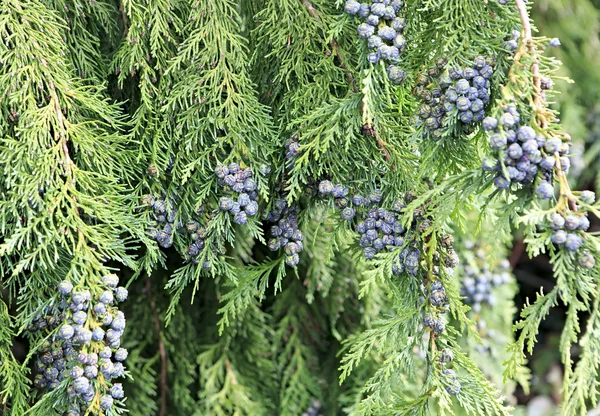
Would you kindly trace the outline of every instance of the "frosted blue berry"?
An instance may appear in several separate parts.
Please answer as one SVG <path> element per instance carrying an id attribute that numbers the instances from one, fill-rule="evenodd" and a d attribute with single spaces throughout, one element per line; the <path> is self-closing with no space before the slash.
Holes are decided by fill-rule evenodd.
<path id="1" fill-rule="evenodd" d="M 395 38 L 397 34 L 395 30 L 390 27 L 386 25 L 383 26 L 378 29 L 378 36 L 382 39 L 391 41 Z"/>
<path id="2" fill-rule="evenodd" d="M 86 313 L 82 311 L 77 311 L 79 312 L 74 313 L 72 317 L 73 322 L 76 324 L 82 325 L 86 322 L 87 318 L 87 313 Z"/>
<path id="3" fill-rule="evenodd" d="M 583 191 L 582 191 L 579 196 L 581 201 L 587 204 L 593 204 L 595 201 L 595 193 L 591 191 L 587 190 Z"/>
<path id="4" fill-rule="evenodd" d="M 375 30 L 374 27 L 366 23 L 363 23 L 358 26 L 358 34 L 360 38 L 365 39 L 374 34 Z"/>
<path id="5" fill-rule="evenodd" d="M 285 262 L 288 266 L 293 267 L 297 266 L 299 263 L 299 255 L 296 253 L 294 253 L 290 255 L 286 255 Z"/>
<path id="6" fill-rule="evenodd" d="M 386 13 L 385 9 L 385 5 L 382 3 L 375 3 L 371 5 L 371 13 L 376 16 L 381 17 L 383 17 Z"/>
<path id="7" fill-rule="evenodd" d="M 516 40 L 512 39 L 506 42 L 505 41 L 504 47 L 509 51 L 514 51 L 518 48 L 518 44 Z"/>
<path id="8" fill-rule="evenodd" d="M 115 290 L 115 297 L 117 301 L 118 302 L 122 302 L 126 300 L 128 296 L 128 292 L 126 288 L 124 287 L 117 287 Z"/>
<path id="9" fill-rule="evenodd" d="M 63 324 L 65 325 L 62 325 L 58 332 L 58 336 L 62 339 L 67 340 L 72 338 L 74 334 L 74 329 L 71 325 L 67 324 Z"/>
<path id="10" fill-rule="evenodd" d="M 557 47 L 561 45 L 561 43 L 559 39 L 558 38 L 554 38 L 550 40 L 549 45 L 553 47 Z"/>
<path id="11" fill-rule="evenodd" d="M 360 5 L 360 8 L 358 14 L 360 17 L 365 18 L 370 14 L 371 10 L 369 5 L 364 3 Z"/>
<path id="12" fill-rule="evenodd" d="M 232 199 L 228 197 L 221 197 L 219 201 L 219 209 L 223 211 L 228 211 L 232 209 L 234 203 Z"/>
<path id="13" fill-rule="evenodd" d="M 456 92 L 459 94 L 465 95 L 469 93 L 470 88 L 470 84 L 468 80 L 466 79 L 461 79 L 456 82 L 455 87 Z"/>
<path id="14" fill-rule="evenodd" d="M 546 156 L 548 157 L 544 157 L 540 163 L 540 167 L 545 170 L 548 171 L 552 171 L 555 165 L 555 158 L 552 156 Z"/>
<path id="15" fill-rule="evenodd" d="M 540 199 L 545 200 L 550 199 L 553 197 L 554 193 L 554 188 L 550 183 L 546 182 L 542 182 L 537 188 L 535 192 L 536 192 L 536 196 Z"/>
<path id="16" fill-rule="evenodd" d="M 86 298 L 86 296 L 84 292 L 73 292 L 71 296 L 71 297 L 73 304 L 77 305 L 82 304 L 85 302 Z"/>
<path id="17" fill-rule="evenodd" d="M 394 37 L 393 41 L 393 45 L 400 51 L 404 50 L 406 47 L 407 42 L 405 37 L 401 34 L 399 34 Z M 399 57 L 392 57 L 397 59 Z"/>
<path id="18" fill-rule="evenodd" d="M 345 4 L 345 12 L 351 15 L 355 15 L 356 14 L 360 11 L 361 5 L 358 1 L 354 0 L 347 0 Z"/>
<path id="19" fill-rule="evenodd" d="M 566 239 L 565 246 L 569 251 L 576 251 L 583 245 L 583 241 L 581 237 L 579 235 L 575 234 L 569 234 Z"/>
<path id="20" fill-rule="evenodd" d="M 446 325 L 444 321 L 440 319 L 438 319 L 437 321 L 436 319 L 434 326 L 433 325 L 433 330 L 437 333 L 441 333 L 445 331 L 446 327 Z"/>
<path id="21" fill-rule="evenodd" d="M 466 111 L 470 109 L 472 104 L 471 105 L 471 101 L 466 97 L 461 97 L 456 101 L 456 105 L 459 111 Z"/>
<path id="22" fill-rule="evenodd" d="M 588 252 L 584 252 L 579 255 L 578 259 L 578 263 L 581 267 L 589 269 L 593 268 L 595 264 L 595 260 L 592 254 Z"/>
<path id="23" fill-rule="evenodd" d="M 566 231 L 562 230 L 558 230 L 553 233 L 551 239 L 554 244 L 560 245 L 564 244 L 567 240 L 567 235 Z"/>
<path id="24" fill-rule="evenodd" d="M 567 229 L 572 231 L 577 229 L 579 226 L 580 221 L 578 216 L 570 214 L 565 217 L 565 226 Z"/>
<path id="25" fill-rule="evenodd" d="M 544 143 L 544 148 L 546 152 L 550 155 L 560 151 L 562 145 L 562 141 L 558 138 L 554 137 L 546 141 L 545 145 Z"/>
<path id="26" fill-rule="evenodd" d="M 579 218 L 579 224 L 578 229 L 583 231 L 587 231 L 590 225 L 590 222 L 586 215 L 584 215 Z"/>
<path id="27" fill-rule="evenodd" d="M 73 287 L 72 283 L 68 281 L 64 280 L 65 281 L 61 281 L 58 285 L 58 292 L 63 296 L 67 296 L 72 291 Z"/>
<path id="28" fill-rule="evenodd" d="M 565 220 L 563 216 L 557 213 L 553 213 L 549 218 L 548 223 L 549 227 L 553 229 L 554 230 L 559 230 L 563 228 L 565 224 Z"/>
<path id="29" fill-rule="evenodd" d="M 233 222 L 239 225 L 243 225 L 247 224 L 248 216 L 247 218 L 247 214 L 245 211 L 241 211 L 234 215 Z"/>
<path id="30" fill-rule="evenodd" d="M 111 324 L 111 328 L 116 331 L 122 331 L 125 329 L 126 323 L 125 319 L 120 317 L 118 317 L 114 319 Z M 119 336 L 120 338 L 120 333 Z"/>
<path id="31" fill-rule="evenodd" d="M 459 118 L 463 123 L 468 124 L 472 122 L 474 117 L 474 116 L 473 112 L 469 110 L 470 111 L 461 112 L 459 116 Z"/>
<path id="32" fill-rule="evenodd" d="M 93 379 L 97 377 L 98 375 L 98 367 L 95 365 L 90 365 L 85 367 L 84 372 L 85 377 L 89 379 Z"/>
<path id="33" fill-rule="evenodd" d="M 391 25 L 392 29 L 393 29 L 397 32 L 402 32 L 404 29 L 406 25 L 406 19 L 401 17 L 396 17 L 396 18 L 392 20 Z"/>
<path id="34" fill-rule="evenodd" d="M 110 392 L 112 397 L 119 400 L 120 399 L 124 398 L 124 393 L 123 388 L 121 383 L 116 383 L 111 387 Z"/>
<path id="35" fill-rule="evenodd" d="M 351 221 L 354 217 L 356 213 L 354 209 L 350 207 L 346 207 L 348 208 L 343 209 L 341 213 L 342 220 L 343 219 L 347 221 Z"/>
<path id="36" fill-rule="evenodd" d="M 109 395 L 104 395 L 101 397 L 100 404 L 101 408 L 105 410 L 110 409 L 113 405 L 113 397 Z"/>
<path id="37" fill-rule="evenodd" d="M 128 354 L 128 352 L 127 350 L 123 348 L 119 348 L 114 354 L 114 359 L 117 361 L 123 361 L 127 358 Z"/>
<path id="38" fill-rule="evenodd" d="M 77 378 L 73 381 L 73 386 L 76 392 L 80 394 L 87 392 L 90 386 L 89 380 L 85 377 L 82 376 Z"/>
<path id="39" fill-rule="evenodd" d="M 333 191 L 334 185 L 329 180 L 325 180 L 320 182 L 319 187 L 319 193 L 322 195 L 328 195 L 332 193 Z"/>
<path id="40" fill-rule="evenodd" d="M 388 77 L 388 78 L 393 84 L 397 85 L 402 83 L 405 79 L 406 75 L 405 71 L 394 65 L 389 65 L 386 70 Z"/>
<path id="41" fill-rule="evenodd" d="M 375 15 L 371 14 L 366 18 L 365 22 L 369 25 L 375 27 L 377 27 L 379 23 L 379 17 Z"/>
<path id="42" fill-rule="evenodd" d="M 99 301 L 105 304 L 112 304 L 114 300 L 114 296 L 112 292 L 110 291 L 104 291 L 101 295 L 99 299 Z"/>
<path id="43" fill-rule="evenodd" d="M 364 255 L 367 260 L 370 260 L 374 258 L 377 253 L 374 247 L 366 247 L 364 250 Z"/>
<path id="44" fill-rule="evenodd" d="M 102 283 L 110 288 L 114 288 L 118 285 L 119 279 L 117 275 L 115 274 L 108 274 L 102 277 Z"/>
<path id="45" fill-rule="evenodd" d="M 497 188 L 500 189 L 505 189 L 509 187 L 510 185 L 510 180 L 509 180 L 503 176 L 496 176 L 494 179 L 494 183 Z"/>
<path id="46" fill-rule="evenodd" d="M 95 328 L 92 332 L 92 340 L 97 341 L 102 341 L 104 337 L 105 333 L 105 332 L 103 329 L 99 328 Z"/>
<path id="47" fill-rule="evenodd" d="M 485 157 L 482 162 L 482 167 L 484 171 L 488 171 L 489 172 L 498 170 L 499 166 L 499 164 L 497 160 L 496 159 Z"/>
<path id="48" fill-rule="evenodd" d="M 79 331 L 79 332 L 75 334 L 75 339 L 74 337 L 75 342 L 81 344 L 85 344 L 89 343 L 92 339 L 92 333 L 89 329 L 85 328 L 84 328 Z"/>
<path id="49" fill-rule="evenodd" d="M 513 143 L 508 147 L 507 152 L 506 152 L 509 157 L 516 160 L 522 157 L 523 155 L 523 151 L 522 147 L 518 144 L 517 143 Z"/>

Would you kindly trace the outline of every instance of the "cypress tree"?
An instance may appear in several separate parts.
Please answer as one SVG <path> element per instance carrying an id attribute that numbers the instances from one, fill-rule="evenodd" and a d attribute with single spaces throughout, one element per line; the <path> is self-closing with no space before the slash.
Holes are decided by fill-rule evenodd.
<path id="1" fill-rule="evenodd" d="M 565 415 L 583 414 L 597 403 L 600 350 L 599 239 L 588 227 L 600 214 L 594 193 L 581 187 L 595 180 L 596 170 L 581 171 L 578 165 L 595 160 L 600 148 L 575 137 L 597 130 L 584 111 L 598 101 L 596 73 L 583 86 L 566 86 L 568 81 L 595 66 L 594 20 L 599 14 L 589 0 L 575 0 L 570 12 L 589 22 L 570 38 L 571 23 L 553 17 L 562 11 L 555 5 L 532 10 L 524 0 L 327 1 L 323 0 L 93 0 L 3 0 L 0 12 L 0 192 L 0 413 L 10 415 L 331 415 L 513 415 L 517 385 L 527 391 L 532 377 L 526 361 L 536 345 L 540 324 L 555 304 L 567 309 L 559 348 L 564 370 L 561 411 Z M 510 268 L 508 246 L 516 233 L 521 234 L 530 257 L 549 255 L 555 283 L 518 311 L 514 301 L 518 286 Z"/>

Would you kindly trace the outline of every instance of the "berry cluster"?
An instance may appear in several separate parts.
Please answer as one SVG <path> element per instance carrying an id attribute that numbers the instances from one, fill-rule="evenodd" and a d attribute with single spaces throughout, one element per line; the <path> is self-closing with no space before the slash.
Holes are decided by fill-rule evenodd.
<path id="1" fill-rule="evenodd" d="M 201 254 L 206 245 L 205 241 L 208 235 L 206 227 L 201 227 L 197 221 L 191 220 L 186 223 L 185 227 L 190 237 L 191 241 L 187 248 L 186 257 L 188 260 L 195 264 L 199 264 L 201 260 Z M 207 270 L 211 269 L 210 262 L 207 258 L 202 264 L 202 269 Z M 213 251 L 217 251 L 217 247 L 213 245 Z"/>
<path id="2" fill-rule="evenodd" d="M 520 32 L 516 30 L 513 30 L 511 34 L 511 38 L 504 44 L 505 49 L 511 52 L 515 52 L 518 47 L 518 40 L 520 36 Z"/>
<path id="3" fill-rule="evenodd" d="M 386 71 L 389 80 L 395 84 L 400 84 L 405 80 L 406 72 L 397 66 L 401 54 L 406 48 L 406 39 L 402 34 L 406 25 L 406 19 L 398 15 L 404 5 L 404 0 L 374 0 L 370 5 L 353 0 L 346 0 L 345 11 L 351 15 L 356 15 L 364 20 L 358 27 L 358 34 L 361 39 L 368 39 L 368 47 L 374 51 L 368 54 L 368 61 L 373 64 L 382 60 L 388 63 Z"/>
<path id="4" fill-rule="evenodd" d="M 89 290 L 75 290 L 69 281 L 61 281 L 57 288 L 62 298 L 53 314 L 34 322 L 32 329 L 38 330 L 48 328 L 54 333 L 42 348 L 41 353 L 35 364 L 38 373 L 33 381 L 38 388 L 52 390 L 57 388 L 62 381 L 68 380 L 67 392 L 72 406 L 68 415 L 79 415 L 86 411 L 95 397 L 99 396 L 99 404 L 104 409 L 112 408 L 114 400 L 124 399 L 124 393 L 121 383 L 112 383 L 112 379 L 124 376 L 125 370 L 122 363 L 128 356 L 127 350 L 120 347 L 121 339 L 126 323 L 124 314 L 118 310 L 117 303 L 125 301 L 128 295 L 127 289 L 118 286 L 118 277 L 112 273 L 101 278 L 105 290 L 97 296 L 92 296 Z"/>
<path id="5" fill-rule="evenodd" d="M 465 276 L 462 283 L 461 295 L 465 297 L 465 303 L 471 305 L 472 309 L 475 313 L 480 313 L 482 304 L 495 305 L 495 300 L 493 289 L 509 282 L 510 278 L 509 270 L 510 266 L 509 262 L 505 259 L 494 265 L 493 272 L 490 268 L 483 249 L 480 243 L 475 244 L 471 242 L 467 242 L 464 247 L 475 253 L 473 261 L 463 267 L 463 271 Z"/>
<path id="6" fill-rule="evenodd" d="M 265 219 L 274 224 L 270 229 L 272 238 L 268 241 L 268 246 L 271 251 L 276 251 L 283 247 L 286 255 L 285 261 L 287 265 L 294 267 L 298 265 L 299 261 L 299 253 L 303 251 L 303 234 L 298 227 L 298 208 L 295 206 L 289 206 L 285 199 L 281 198 L 275 201 L 272 211 L 268 213 Z"/>
<path id="7" fill-rule="evenodd" d="M 219 203 L 219 209 L 230 213 L 234 216 L 233 221 L 239 225 L 246 225 L 249 216 L 255 216 L 258 212 L 259 207 L 256 201 L 258 199 L 257 186 L 256 182 L 252 179 L 252 170 L 249 168 L 241 168 L 239 164 L 235 163 L 227 165 L 218 165 L 215 169 L 215 173 L 219 180 L 219 185 L 229 187 L 232 191 L 238 194 L 236 201 L 229 197 L 225 196 L 220 198 Z"/>
<path id="8" fill-rule="evenodd" d="M 482 166 L 485 171 L 496 172 L 494 182 L 497 188 L 502 189 L 509 188 L 512 183 L 532 184 L 538 175 L 543 180 L 536 190 L 537 196 L 542 199 L 550 199 L 553 194 L 553 187 L 551 183 L 553 170 L 558 161 L 563 172 L 567 172 L 570 166 L 570 161 L 567 156 L 569 149 L 569 144 L 556 137 L 548 139 L 541 134 L 537 134 L 532 127 L 525 125 L 519 125 L 521 118 L 516 106 L 512 104 L 504 107 L 504 112 L 498 119 L 491 117 L 486 117 L 483 122 L 484 129 L 490 133 L 489 142 L 491 147 L 494 151 L 494 158 L 484 158 Z"/>
<path id="9" fill-rule="evenodd" d="M 547 226 L 554 231 L 551 238 L 553 243 L 559 246 L 564 247 L 569 251 L 574 252 L 578 251 L 583 246 L 583 240 L 581 235 L 589 229 L 590 223 L 586 212 L 573 212 L 569 211 L 564 213 L 554 213 L 549 216 Z M 579 254 L 578 262 L 581 267 L 588 268 L 592 268 L 595 263 L 594 257 L 588 252 L 584 252 Z"/>
<path id="10" fill-rule="evenodd" d="M 447 59 L 443 57 L 438 58 L 435 64 L 418 75 L 416 81 L 417 85 L 413 90 L 413 94 L 423 101 L 417 111 L 419 122 L 435 139 L 439 139 L 448 128 L 449 121 L 459 120 L 462 124 L 467 125 L 473 122 L 480 122 L 485 118 L 484 108 L 490 101 L 490 80 L 493 74 L 493 63 L 480 56 L 474 59 L 472 66 L 462 69 L 453 67 L 446 70 Z"/>
<path id="11" fill-rule="evenodd" d="M 152 207 L 154 220 L 150 225 L 148 232 L 149 236 L 158 242 L 159 246 L 163 248 L 168 248 L 172 246 L 173 242 L 173 234 L 175 230 L 175 221 L 177 213 L 177 210 L 173 199 L 167 199 L 151 195 L 144 195 L 142 198 L 142 205 L 148 207 Z"/>

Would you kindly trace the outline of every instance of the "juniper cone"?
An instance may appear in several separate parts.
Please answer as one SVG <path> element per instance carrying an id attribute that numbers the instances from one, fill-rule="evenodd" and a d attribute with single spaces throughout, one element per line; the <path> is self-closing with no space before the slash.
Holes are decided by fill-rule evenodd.
<path id="1" fill-rule="evenodd" d="M 588 414 L 598 399 L 598 242 L 596 193 L 585 189 L 597 183 L 600 130 L 597 24 L 600 12 L 590 0 L 533 3 L 517 0 L 424 3 L 399 0 L 283 1 L 112 2 L 105 0 L 81 2 L 5 0 L 0 15 L 0 153 L 2 237 L 0 243 L 0 413 L 11 416 L 80 415 L 359 415 L 483 413 L 493 415 L 524 414 L 538 392 L 551 393 L 565 415 Z M 528 270 L 545 270 L 544 288 L 518 283 L 508 262 L 539 254 L 527 264 Z M 560 390 L 538 368 L 564 368 Z M 530 299 L 524 308 L 514 300 Z"/>

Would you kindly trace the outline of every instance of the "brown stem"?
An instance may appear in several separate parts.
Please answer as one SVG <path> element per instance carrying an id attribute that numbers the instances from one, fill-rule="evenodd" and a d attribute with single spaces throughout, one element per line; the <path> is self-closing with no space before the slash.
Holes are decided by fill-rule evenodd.
<path id="1" fill-rule="evenodd" d="M 149 307 L 150 307 L 157 333 L 160 359 L 161 360 L 160 385 L 160 398 L 161 402 L 159 414 L 161 416 L 165 416 L 166 412 L 167 398 L 167 358 L 166 349 L 161 334 L 161 326 L 159 317 L 153 304 L 150 278 L 146 277 L 145 290 L 147 295 Z"/>
<path id="2" fill-rule="evenodd" d="M 119 11 L 120 11 L 123 23 L 123 35 L 126 36 L 128 32 L 127 17 L 126 13 L 125 13 L 122 1 L 120 1 L 119 4 Z"/>
<path id="3" fill-rule="evenodd" d="M 231 368 L 231 364 L 230 364 L 229 360 L 225 360 L 225 364 L 226 368 L 228 374 L 231 379 L 232 384 L 237 385 L 238 383 L 234 373 L 233 372 Z"/>
<path id="4" fill-rule="evenodd" d="M 347 79 L 352 88 L 355 93 L 360 92 L 350 70 L 344 63 L 343 58 L 341 54 L 339 45 L 335 39 L 332 39 L 329 43 L 330 48 L 337 58 L 339 62 L 339 67 L 345 71 Z M 315 20 L 320 21 L 318 13 L 309 0 L 302 0 L 302 3 L 306 8 L 310 16 L 314 18 Z"/>

